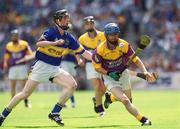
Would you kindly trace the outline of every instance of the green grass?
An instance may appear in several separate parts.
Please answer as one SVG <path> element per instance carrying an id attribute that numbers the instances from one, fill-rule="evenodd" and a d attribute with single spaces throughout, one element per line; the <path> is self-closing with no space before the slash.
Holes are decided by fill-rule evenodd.
<path id="1" fill-rule="evenodd" d="M 78 106 L 74 109 L 70 107 L 70 103 L 68 101 L 68 108 L 63 109 L 61 114 L 65 123 L 65 127 L 60 127 L 53 122 L 46 118 L 48 114 L 52 108 L 54 104 L 58 98 L 58 93 L 54 92 L 50 93 L 34 93 L 30 98 L 31 102 L 33 106 L 31 109 L 24 108 L 23 103 L 20 103 L 12 112 L 3 124 L 3 125 L 0 129 L 32 129 L 36 128 L 41 129 L 51 129 L 55 128 L 76 129 L 81 129 L 85 128 L 94 129 L 121 129 L 119 128 L 128 129 L 145 129 L 143 128 L 150 129 L 180 129 L 180 91 L 167 90 L 147 91 L 143 90 L 141 91 L 133 91 L 133 102 L 141 111 L 143 113 L 149 117 L 152 121 L 153 125 L 151 126 L 142 127 L 138 121 L 127 112 L 121 103 L 117 102 L 113 103 L 107 111 L 106 109 L 106 115 L 102 118 L 98 117 L 93 110 L 93 105 L 91 99 L 93 93 L 92 91 L 82 92 L 77 91 L 75 94 L 77 105 Z M 9 93 L 0 93 L 0 110 L 1 112 L 9 100 Z"/>

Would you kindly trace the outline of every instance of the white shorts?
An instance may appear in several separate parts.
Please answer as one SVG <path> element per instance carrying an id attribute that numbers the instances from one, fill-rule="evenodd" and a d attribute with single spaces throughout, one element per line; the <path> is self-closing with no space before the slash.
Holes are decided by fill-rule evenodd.
<path id="1" fill-rule="evenodd" d="M 119 80 L 120 81 L 116 81 L 112 78 L 106 75 L 103 75 L 104 83 L 108 90 L 110 90 L 114 87 L 121 87 L 123 91 L 124 90 L 128 90 L 131 89 L 130 77 L 128 73 L 128 70 L 125 70 L 122 74 Z"/>
<path id="2" fill-rule="evenodd" d="M 10 67 L 9 71 L 8 78 L 14 80 L 23 80 L 28 78 L 28 69 L 26 65 L 18 65 Z"/>
<path id="3" fill-rule="evenodd" d="M 72 75 L 72 76 L 76 76 L 77 75 L 75 67 L 77 65 L 75 63 L 68 61 L 62 61 L 61 64 L 61 68 L 63 69 Z"/>
<path id="4" fill-rule="evenodd" d="M 63 70 L 63 69 L 58 66 L 55 66 L 51 65 L 39 60 L 40 61 L 37 61 L 33 67 L 32 71 L 29 77 L 29 79 L 42 83 L 47 82 L 49 82 L 49 79 L 54 77 L 62 73 L 67 73 L 67 72 Z"/>
<path id="5" fill-rule="evenodd" d="M 95 71 L 95 70 L 91 62 L 87 62 L 86 65 L 86 75 L 87 79 L 100 78 L 101 78 L 101 74 Z"/>

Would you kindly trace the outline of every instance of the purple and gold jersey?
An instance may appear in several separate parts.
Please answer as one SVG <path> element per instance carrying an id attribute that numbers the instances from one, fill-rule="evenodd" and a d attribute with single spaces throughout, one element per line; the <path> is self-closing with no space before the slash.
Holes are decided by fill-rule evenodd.
<path id="1" fill-rule="evenodd" d="M 122 72 L 122 71 L 127 63 L 130 57 L 133 55 L 134 51 L 128 42 L 124 40 L 120 39 L 119 40 L 119 45 L 113 50 L 108 49 L 107 46 L 106 42 L 100 44 L 96 49 L 93 54 L 93 61 L 92 61 L 94 68 L 103 68 L 108 71 L 117 71 Z M 135 57 L 133 60 L 133 62 L 137 62 L 136 61 L 138 57 Z"/>
<path id="2" fill-rule="evenodd" d="M 79 41 L 81 45 L 82 44 L 84 47 L 86 49 L 91 51 L 95 49 L 101 42 L 105 41 L 105 37 L 103 32 L 99 31 L 97 31 L 97 33 L 96 37 L 92 38 L 90 38 L 87 32 L 79 37 Z"/>
<path id="3" fill-rule="evenodd" d="M 18 65 L 14 63 L 16 62 L 16 61 L 21 59 L 25 57 L 24 56 L 32 54 L 32 51 L 29 46 L 27 42 L 23 40 L 18 40 L 18 44 L 14 45 L 13 42 L 8 42 L 5 49 L 5 53 L 4 57 L 7 61 L 8 59 L 8 65 L 11 66 Z M 22 62 L 24 63 L 20 63 L 20 64 L 24 64 L 27 62 Z"/>
<path id="4" fill-rule="evenodd" d="M 61 45 L 51 45 L 43 47 L 38 47 L 36 54 L 36 59 L 55 66 L 59 66 L 60 65 L 62 56 L 67 54 L 71 51 L 72 51 L 76 54 L 81 54 L 85 51 L 84 49 L 74 37 L 74 36 L 67 32 L 64 33 L 64 35 L 61 35 L 59 32 L 58 28 L 56 26 L 51 28 L 50 28 L 46 30 L 40 38 L 40 41 L 45 40 L 49 41 L 53 41 L 53 42 L 58 40 L 61 39 L 65 40 L 65 43 Z"/>

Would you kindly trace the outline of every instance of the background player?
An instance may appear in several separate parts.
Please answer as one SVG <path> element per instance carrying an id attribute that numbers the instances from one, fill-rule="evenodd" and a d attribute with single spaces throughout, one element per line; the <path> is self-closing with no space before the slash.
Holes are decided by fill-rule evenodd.
<path id="1" fill-rule="evenodd" d="M 99 44 L 105 40 L 105 38 L 104 33 L 96 29 L 95 25 L 95 21 L 93 16 L 88 16 L 83 19 L 84 27 L 84 28 L 86 31 L 84 34 L 79 37 L 79 42 L 83 45 L 85 49 L 92 52 Z M 93 65 L 92 67 L 92 62 L 87 60 L 86 63 L 86 68 L 85 66 L 87 78 L 91 83 L 95 90 L 95 98 L 93 98 L 94 104 L 94 109 L 97 114 L 98 112 L 100 116 L 103 116 L 104 114 L 104 109 L 102 103 L 102 97 L 104 94 L 106 89 L 103 83 L 101 78 L 101 74 L 100 74 L 94 70 Z"/>
<path id="2" fill-rule="evenodd" d="M 32 72 L 28 79 L 22 92 L 21 92 L 13 97 L 10 102 L 4 110 L 0 116 L 0 127 L 7 116 L 8 116 L 11 111 L 20 101 L 29 96 L 30 96 L 39 83 L 51 81 L 59 86 L 63 86 L 63 90 L 59 99 L 48 116 L 51 120 L 55 121 L 56 123 L 60 125 L 64 125 L 64 123 L 61 118 L 59 114 L 63 106 L 72 94 L 77 86 L 77 84 L 73 77 L 67 72 L 60 68 L 59 65 L 60 65 L 62 56 L 66 54 L 71 50 L 75 52 L 77 54 L 81 54 L 86 58 L 90 60 L 91 60 L 92 56 L 91 53 L 83 49 L 83 48 L 78 42 L 71 34 L 66 31 L 69 27 L 68 26 L 70 20 L 70 16 L 67 10 L 63 9 L 58 11 L 54 13 L 54 18 L 55 26 L 48 29 L 43 33 L 39 40 L 36 44 L 38 48 L 36 53 L 36 57 L 37 61 L 35 63 L 33 67 Z"/>
<path id="3" fill-rule="evenodd" d="M 120 30 L 116 23 L 110 23 L 105 26 L 104 30 L 106 38 L 106 41 L 100 44 L 97 48 L 93 54 L 93 65 L 96 71 L 102 74 L 103 74 L 104 82 L 110 92 L 114 95 L 117 100 L 122 102 L 128 112 L 138 119 L 142 124 L 143 125 L 151 125 L 151 121 L 146 117 L 140 113 L 136 107 L 131 103 L 129 99 L 131 97 L 128 97 L 131 90 L 131 86 L 129 76 L 127 70 L 123 71 L 124 67 L 125 67 L 128 60 L 130 59 L 134 52 L 131 46 L 126 41 L 119 38 Z M 152 75 L 148 72 L 147 71 L 144 65 L 141 60 L 137 57 L 136 56 L 133 60 L 133 61 L 141 70 L 147 77 L 149 81 L 154 81 L 154 79 Z M 122 72 L 122 74 L 121 75 L 118 73 Z"/>
<path id="4" fill-rule="evenodd" d="M 28 56 L 32 54 L 32 51 L 30 47 L 26 41 L 19 39 L 19 33 L 17 29 L 16 29 L 11 32 L 11 41 L 6 44 L 4 57 L 4 61 L 3 65 L 5 73 L 9 72 L 8 73 L 8 78 L 10 83 L 10 87 L 11 97 L 12 98 L 15 96 L 16 92 L 16 88 L 18 81 L 20 85 L 23 88 L 28 77 L 28 67 L 26 63 L 26 61 L 22 61 L 22 62 L 17 64 L 16 61 L 23 59 L 26 56 Z M 26 98 L 24 99 L 25 107 L 30 107 L 32 106 L 28 103 L 28 99 Z"/>

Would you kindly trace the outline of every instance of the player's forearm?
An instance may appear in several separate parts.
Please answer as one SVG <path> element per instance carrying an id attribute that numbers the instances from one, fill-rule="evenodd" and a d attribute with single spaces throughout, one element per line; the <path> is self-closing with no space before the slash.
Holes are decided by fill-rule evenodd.
<path id="1" fill-rule="evenodd" d="M 83 57 L 89 60 L 92 60 L 92 53 L 86 50 L 85 51 L 82 55 Z"/>
<path id="2" fill-rule="evenodd" d="M 147 72 L 147 69 L 146 68 L 140 59 L 139 60 L 139 57 L 135 63 L 138 68 L 140 68 L 143 73 Z"/>
<path id="3" fill-rule="evenodd" d="M 53 45 L 57 45 L 57 43 L 56 42 L 48 41 L 38 41 L 36 44 L 37 47 L 43 47 Z"/>

